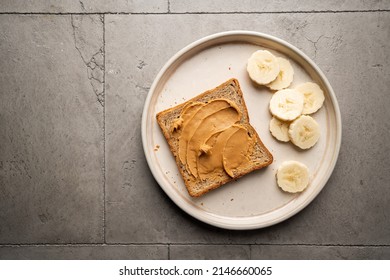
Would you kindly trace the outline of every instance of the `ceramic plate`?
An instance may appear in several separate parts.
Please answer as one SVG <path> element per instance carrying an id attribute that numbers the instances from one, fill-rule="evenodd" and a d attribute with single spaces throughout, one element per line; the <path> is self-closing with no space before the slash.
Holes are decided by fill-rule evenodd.
<path id="1" fill-rule="evenodd" d="M 254 229 L 269 226 L 285 220 L 300 211 L 316 197 L 325 185 L 333 170 L 338 156 L 341 140 L 341 120 L 338 104 L 334 93 L 327 79 L 315 63 L 294 46 L 280 39 L 261 33 L 246 31 L 230 31 L 212 35 L 201 39 L 185 47 L 171 58 L 158 74 L 152 85 L 146 100 L 142 120 L 142 134 L 143 146 L 146 158 L 153 175 L 163 190 L 179 207 L 194 217 L 204 222 L 218 227 L 230 229 Z M 274 156 L 274 161 L 270 166 L 251 173 L 233 182 L 227 184 L 199 198 L 193 198 L 189 196 L 167 143 L 156 121 L 156 113 L 177 105 L 207 90 L 215 87 L 233 77 L 239 80 L 248 109 L 251 123 L 266 146 Z M 297 148 L 291 143 L 282 143 L 273 138 L 269 132 L 269 122 L 271 118 L 268 107 L 273 93 L 266 88 L 255 87 L 250 80 L 246 71 L 246 63 L 251 54 L 258 49 L 267 49 L 277 56 L 285 57 L 291 62 L 295 72 L 291 88 L 302 82 L 313 81 L 319 84 L 325 94 L 324 106 L 317 112 L 312 115 L 321 127 L 321 138 L 314 147 L 304 151 Z M 285 193 L 278 188 L 275 178 L 277 168 L 284 160 L 297 160 L 309 166 L 311 177 L 310 184 L 304 192 L 297 194 Z"/>

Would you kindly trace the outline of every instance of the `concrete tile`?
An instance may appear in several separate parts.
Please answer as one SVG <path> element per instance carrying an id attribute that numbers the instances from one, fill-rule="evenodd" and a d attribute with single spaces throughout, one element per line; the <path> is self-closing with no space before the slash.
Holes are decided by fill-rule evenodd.
<path id="1" fill-rule="evenodd" d="M 94 59 L 97 68 L 102 67 L 99 63 L 101 56 L 103 26 L 99 16 L 76 17 L 72 20 L 70 16 L 32 16 L 0 15 L 0 58 L 2 66 L 0 70 L 0 235 L 0 243 L 40 243 L 101 242 L 103 237 L 103 108 L 88 77 L 88 71 Z"/>
<path id="2" fill-rule="evenodd" d="M 390 14 L 385 12 L 371 13 L 326 13 L 272 14 L 156 15 L 106 15 L 106 152 L 107 242 L 117 242 L 222 243 L 317 244 L 384 245 L 390 245 L 390 231 L 389 206 L 390 192 L 386 187 L 390 182 L 389 171 L 389 125 L 382 120 L 390 118 L 390 111 L 385 108 L 390 102 L 387 92 L 389 81 L 385 74 L 389 72 L 389 55 L 388 51 Z M 315 201 L 295 217 L 278 225 L 262 230 L 239 232 L 217 229 L 196 221 L 178 209 L 164 194 L 152 178 L 144 158 L 141 144 L 140 127 L 142 108 L 149 87 L 160 68 L 175 52 L 189 43 L 206 35 L 233 29 L 254 30 L 270 34 L 286 40 L 301 49 L 323 69 L 334 88 L 339 99 L 343 120 L 343 141 L 339 160 L 334 173 L 327 185 Z M 180 37 L 176 34 L 180 25 Z"/>
<path id="3" fill-rule="evenodd" d="M 258 260 L 262 259 L 300 260 L 306 259 L 313 260 L 339 260 L 343 259 L 348 260 L 388 260 L 390 257 L 390 246 L 376 247 L 352 246 L 316 246 L 296 245 L 292 246 L 288 245 L 277 246 L 273 245 L 253 245 L 251 248 L 251 258 Z"/>
<path id="4" fill-rule="evenodd" d="M 183 259 L 209 260 L 246 260 L 250 259 L 250 245 L 170 245 L 169 252 L 170 259 L 174 260 Z"/>
<path id="5" fill-rule="evenodd" d="M 67 246 L 0 246 L 0 259 L 7 260 L 36 260 L 100 260 L 108 260 L 110 259 L 123 260 L 162 259 L 167 259 L 168 255 L 168 246 L 162 245 L 147 246 L 143 245 L 89 245 L 69 245 Z"/>
<path id="6" fill-rule="evenodd" d="M 165 232 L 168 222 L 175 213 L 175 206 L 168 200 L 155 182 L 148 168 L 143 152 L 141 138 L 141 118 L 144 101 L 157 66 L 152 61 L 162 56 L 168 58 L 169 52 L 151 52 L 146 56 L 145 44 L 152 44 L 155 49 L 165 50 L 170 44 L 160 36 L 156 36 L 156 40 L 150 40 L 153 35 L 147 32 L 135 33 L 131 26 L 133 18 L 142 21 L 143 17 L 106 17 L 106 87 L 107 91 L 106 116 L 106 178 L 107 242 L 149 242 L 166 241 L 170 239 Z M 123 24 L 122 19 L 129 19 L 128 24 Z M 137 49 L 144 49 L 143 56 Z M 159 30 L 160 34 L 164 30 L 162 26 Z M 152 70 L 149 65 L 154 66 Z"/>
<path id="7" fill-rule="evenodd" d="M 132 13 L 163 13 L 168 11 L 168 4 L 167 0 L 150 0 L 146 1 L 140 0 L 97 0 L 79 0 L 81 1 L 73 0 L 53 0 L 49 1 L 41 0 L 30 1 L 16 0 L 2 0 L 0 7 L 0 12 L 19 13 L 113 13 L 117 12 Z"/>
<path id="8" fill-rule="evenodd" d="M 267 12 L 288 12 L 295 11 L 299 12 L 306 11 L 346 11 L 355 10 L 359 11 L 366 10 L 372 10 L 389 9 L 390 5 L 388 1 L 382 0 L 383 1 L 368 2 L 363 0 L 357 1 L 343 1 L 341 2 L 336 0 L 324 1 L 301 1 L 297 0 L 279 1 L 264 1 L 242 0 L 243 1 L 225 0 L 210 1 L 204 0 L 199 1 L 183 0 L 170 0 L 169 3 L 170 11 L 173 13 L 198 12 Z"/>

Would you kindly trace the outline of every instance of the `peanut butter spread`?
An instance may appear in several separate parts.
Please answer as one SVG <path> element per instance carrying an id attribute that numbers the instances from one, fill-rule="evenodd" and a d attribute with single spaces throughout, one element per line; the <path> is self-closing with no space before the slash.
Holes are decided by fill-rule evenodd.
<path id="1" fill-rule="evenodd" d="M 180 133 L 179 137 L 179 159 L 189 173 L 196 179 L 207 180 L 217 180 L 227 174 L 231 177 L 235 178 L 235 171 L 246 164 L 250 161 L 249 156 L 252 152 L 254 139 L 249 134 L 245 126 L 239 124 L 242 114 L 236 104 L 230 100 L 222 99 L 216 99 L 209 102 L 194 102 L 189 104 L 183 109 L 179 118 L 171 124 L 171 131 L 174 133 Z"/>

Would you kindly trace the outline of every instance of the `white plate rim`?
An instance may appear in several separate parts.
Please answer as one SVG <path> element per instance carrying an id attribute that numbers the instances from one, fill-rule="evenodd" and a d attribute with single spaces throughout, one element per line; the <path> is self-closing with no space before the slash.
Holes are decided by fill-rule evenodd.
<path id="1" fill-rule="evenodd" d="M 296 47 L 285 41 L 279 38 L 266 34 L 260 32 L 243 30 L 234 30 L 216 33 L 206 36 L 191 43 L 180 50 L 168 60 L 158 73 L 151 86 L 145 101 L 142 115 L 141 128 L 141 133 L 144 153 L 149 167 L 155 179 L 159 185 L 173 202 L 188 214 L 197 219 L 208 224 L 225 229 L 236 230 L 247 230 L 263 228 L 279 223 L 291 217 L 299 212 L 314 200 L 324 187 L 329 179 L 335 167 L 340 150 L 342 134 L 342 124 L 339 106 L 334 91 L 325 75 L 317 65 L 305 54 Z M 267 221 L 257 222 L 251 217 L 245 218 L 233 218 L 227 220 L 211 213 L 206 214 L 178 197 L 169 186 L 165 186 L 164 182 L 157 172 L 153 164 L 151 156 L 148 152 L 147 139 L 147 115 L 151 99 L 161 79 L 167 70 L 181 57 L 193 49 L 206 42 L 220 38 L 230 36 L 247 36 L 258 37 L 272 41 L 289 49 L 299 56 L 312 67 L 321 79 L 328 91 L 334 110 L 336 122 L 336 142 L 334 150 L 335 157 L 333 157 L 323 181 L 310 196 L 291 211 L 284 215 Z"/>

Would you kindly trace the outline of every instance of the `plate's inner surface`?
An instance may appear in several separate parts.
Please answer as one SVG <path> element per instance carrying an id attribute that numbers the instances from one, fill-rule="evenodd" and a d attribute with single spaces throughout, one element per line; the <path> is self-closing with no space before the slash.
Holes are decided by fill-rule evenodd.
<path id="1" fill-rule="evenodd" d="M 315 188 L 324 177 L 329 164 L 329 152 L 334 144 L 335 122 L 332 116 L 334 109 L 326 89 L 323 88 L 326 98 L 324 106 L 316 113 L 312 115 L 319 124 L 321 129 L 321 137 L 317 144 L 311 149 L 304 151 L 297 148 L 291 143 L 282 143 L 273 138 L 269 131 L 269 122 L 272 116 L 269 112 L 268 106 L 273 93 L 265 87 L 255 87 L 248 77 L 246 70 L 246 62 L 250 55 L 258 49 L 267 49 L 277 56 L 281 56 L 290 60 L 295 72 L 291 88 L 302 82 L 313 81 L 312 77 L 316 77 L 312 69 L 304 69 L 293 59 L 280 52 L 247 42 L 235 42 L 233 43 L 222 43 L 190 51 L 183 60 L 173 64 L 160 81 L 151 99 L 148 114 L 150 121 L 147 127 L 147 132 L 149 140 L 148 150 L 155 165 L 156 171 L 166 185 L 162 188 L 170 188 L 174 195 L 199 210 L 215 215 L 229 218 L 250 217 L 257 216 L 272 212 L 292 204 L 302 196 L 309 197 L 316 192 Z M 240 83 L 248 110 L 251 124 L 256 130 L 265 145 L 274 156 L 274 161 L 270 166 L 251 173 L 234 182 L 229 183 L 199 198 L 191 198 L 188 194 L 173 157 L 155 119 L 156 113 L 186 101 L 207 90 L 215 87 L 234 76 Z M 278 167 L 284 160 L 297 160 L 307 165 L 310 170 L 312 181 L 308 188 L 301 194 L 290 194 L 282 192 L 277 186 L 275 176 Z"/>

